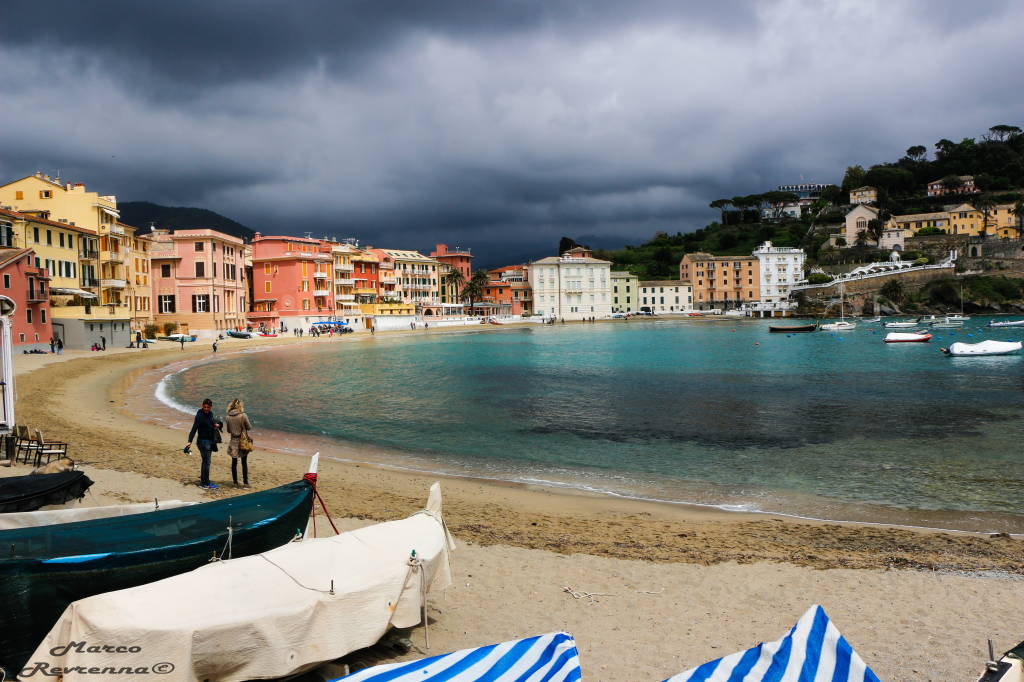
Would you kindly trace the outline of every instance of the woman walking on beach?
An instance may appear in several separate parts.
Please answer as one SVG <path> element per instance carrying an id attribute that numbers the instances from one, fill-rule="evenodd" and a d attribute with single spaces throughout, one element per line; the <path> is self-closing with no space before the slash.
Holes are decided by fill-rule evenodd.
<path id="1" fill-rule="evenodd" d="M 206 398 L 197 412 L 184 449 L 186 453 L 190 450 L 194 436 L 198 436 L 197 445 L 200 451 L 201 457 L 200 487 L 208 489 L 215 489 L 219 487 L 210 481 L 210 468 L 212 452 L 218 450 L 216 445 L 218 432 L 223 423 L 215 418 L 212 413 L 212 399 Z"/>
<path id="2" fill-rule="evenodd" d="M 231 467 L 234 484 L 238 486 L 237 464 L 240 459 L 244 487 L 249 487 L 247 457 L 253 446 L 248 434 L 252 427 L 250 420 L 245 412 L 242 400 L 236 398 L 229 405 L 226 420 L 226 427 L 230 437 L 228 448 L 228 453 L 231 457 Z"/>

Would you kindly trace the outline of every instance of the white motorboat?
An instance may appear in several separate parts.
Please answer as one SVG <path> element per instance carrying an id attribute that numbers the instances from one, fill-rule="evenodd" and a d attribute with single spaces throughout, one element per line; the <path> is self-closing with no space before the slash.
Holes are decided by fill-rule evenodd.
<path id="1" fill-rule="evenodd" d="M 947 315 L 945 319 L 948 321 L 957 321 L 961 322 L 968 321 L 972 318 L 970 316 L 966 316 L 962 314 Z"/>
<path id="2" fill-rule="evenodd" d="M 1006 342 L 990 340 L 986 340 L 981 342 L 972 344 L 960 342 L 953 343 L 947 348 L 940 349 L 949 356 L 983 356 L 1006 355 L 1015 354 L 1021 351 L 1023 343 L 1019 341 Z"/>
<path id="3" fill-rule="evenodd" d="M 820 329 L 826 331 L 850 331 L 856 329 L 856 322 L 848 321 L 845 320 L 844 286 L 840 282 L 840 309 L 841 317 L 840 321 L 822 324 L 818 325 Z"/>
<path id="4" fill-rule="evenodd" d="M 917 321 L 917 325 L 922 326 L 928 326 L 943 320 L 935 315 L 920 316 Z"/>
<path id="5" fill-rule="evenodd" d="M 884 327 L 888 329 L 909 329 L 917 327 L 918 323 L 915 321 L 898 321 L 896 322 L 891 322 L 885 323 Z"/>
<path id="6" fill-rule="evenodd" d="M 964 322 L 956 320 L 952 320 L 947 317 L 945 320 L 934 323 L 932 325 L 933 328 L 942 329 L 952 329 L 959 328 L 963 327 Z"/>
<path id="7" fill-rule="evenodd" d="M 998 328 L 1001 327 L 1015 327 L 1024 326 L 1024 320 L 1011 320 L 1009 321 L 990 321 L 988 325 L 990 327 Z"/>
<path id="8" fill-rule="evenodd" d="M 875 316 L 874 318 L 863 320 L 862 321 L 868 324 L 881 322 L 881 317 L 879 316 Z"/>
<path id="9" fill-rule="evenodd" d="M 932 340 L 932 334 L 926 331 L 917 331 L 915 332 L 894 332 L 887 334 L 883 341 L 886 343 L 926 342 Z"/>

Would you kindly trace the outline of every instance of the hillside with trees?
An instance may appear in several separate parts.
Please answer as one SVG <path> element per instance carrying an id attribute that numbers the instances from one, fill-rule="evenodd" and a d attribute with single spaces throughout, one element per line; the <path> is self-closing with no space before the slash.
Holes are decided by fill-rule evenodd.
<path id="1" fill-rule="evenodd" d="M 171 230 L 197 228 L 209 228 L 240 238 L 249 243 L 256 233 L 250 228 L 215 212 L 207 209 L 191 207 L 170 207 L 141 201 L 119 203 L 118 207 L 123 223 L 139 228 L 140 233 L 149 233 L 151 225 L 157 228 Z"/>
<path id="2" fill-rule="evenodd" d="M 829 237 L 825 228 L 841 224 L 848 209 L 849 191 L 866 185 L 878 188 L 880 219 L 872 222 L 864 239 L 876 238 L 889 215 L 939 211 L 956 199 L 949 196 L 927 197 L 928 183 L 939 181 L 949 190 L 958 190 L 963 175 L 972 175 L 980 192 L 962 197 L 983 212 L 998 204 L 1014 203 L 1021 207 L 1021 218 L 1024 222 L 1024 137 L 1019 126 L 995 125 L 980 138 L 965 138 L 958 143 L 944 138 L 935 143 L 932 155 L 924 145 L 912 145 L 898 161 L 875 164 L 866 169 L 858 165 L 847 167 L 840 186 L 828 185 L 798 219 L 782 212 L 786 203 L 798 200 L 795 194 L 778 191 L 716 199 L 708 205 L 719 212 L 719 219 L 693 232 L 658 232 L 646 243 L 615 250 L 595 250 L 595 256 L 612 261 L 614 269 L 628 270 L 644 279 L 675 278 L 678 273 L 678 263 L 684 253 L 702 251 L 720 255 L 748 255 L 762 242 L 770 240 L 777 246 L 804 247 L 810 264 L 836 262 L 837 254 L 820 250 Z M 878 257 L 878 251 L 865 244 L 856 244 L 845 256 L 869 259 Z"/>

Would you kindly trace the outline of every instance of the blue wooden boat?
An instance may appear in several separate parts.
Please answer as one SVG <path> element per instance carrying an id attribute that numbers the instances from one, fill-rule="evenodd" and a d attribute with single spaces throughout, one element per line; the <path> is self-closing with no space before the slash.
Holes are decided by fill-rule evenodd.
<path id="1" fill-rule="evenodd" d="M 277 488 L 206 503 L 127 516 L 4 531 L 0 531 L 0 653 L 0 666 L 11 680 L 70 603 L 90 596 L 149 583 L 196 569 L 212 559 L 255 555 L 283 545 L 304 532 L 311 511 L 314 491 L 308 482 L 301 480 Z"/>

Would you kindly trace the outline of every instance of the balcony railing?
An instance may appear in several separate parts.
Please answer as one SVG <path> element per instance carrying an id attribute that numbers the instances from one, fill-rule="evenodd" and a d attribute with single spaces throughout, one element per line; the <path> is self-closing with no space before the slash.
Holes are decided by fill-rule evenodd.
<path id="1" fill-rule="evenodd" d="M 81 277 L 81 286 L 89 288 L 93 288 L 99 286 L 99 283 L 97 279 L 88 277 Z"/>
<path id="2" fill-rule="evenodd" d="M 331 295 L 331 291 L 326 289 L 318 289 L 314 291 L 314 297 L 327 297 Z"/>
<path id="3" fill-rule="evenodd" d="M 403 284 L 403 288 L 407 290 L 424 291 L 430 291 L 434 289 L 434 285 L 428 284 Z"/>
<path id="4" fill-rule="evenodd" d="M 124 256 L 122 253 L 113 251 L 101 251 L 100 255 L 101 261 L 118 262 L 123 262 Z"/>
<path id="5" fill-rule="evenodd" d="M 313 275 L 315 279 L 326 279 L 328 275 L 327 274 L 326 272 L 321 272 L 317 271 L 319 272 L 314 272 Z"/>
<path id="6" fill-rule="evenodd" d="M 27 301 L 31 303 L 45 302 L 45 301 L 49 300 L 49 295 L 47 291 L 41 290 L 29 289 L 27 295 Z"/>
<path id="7" fill-rule="evenodd" d="M 118 235 L 124 235 L 125 233 L 123 227 L 119 225 L 115 224 L 111 224 L 107 225 L 103 225 L 102 233 L 106 233 Z"/>
<path id="8" fill-rule="evenodd" d="M 355 294 L 335 294 L 335 300 L 342 301 L 355 301 Z"/>
<path id="9" fill-rule="evenodd" d="M 125 288 L 127 284 L 126 280 L 122 279 L 101 279 L 99 282 L 101 287 L 108 288 Z"/>
<path id="10" fill-rule="evenodd" d="M 355 286 L 355 280 L 351 278 L 337 278 L 333 281 L 336 285 L 345 286 Z"/>
<path id="11" fill-rule="evenodd" d="M 354 272 L 354 265 L 350 263 L 336 263 L 334 267 L 336 271 L 345 272 Z"/>
<path id="12" fill-rule="evenodd" d="M 97 259 L 99 254 L 96 250 L 82 250 L 79 254 L 79 258 L 85 260 L 93 260 Z"/>

